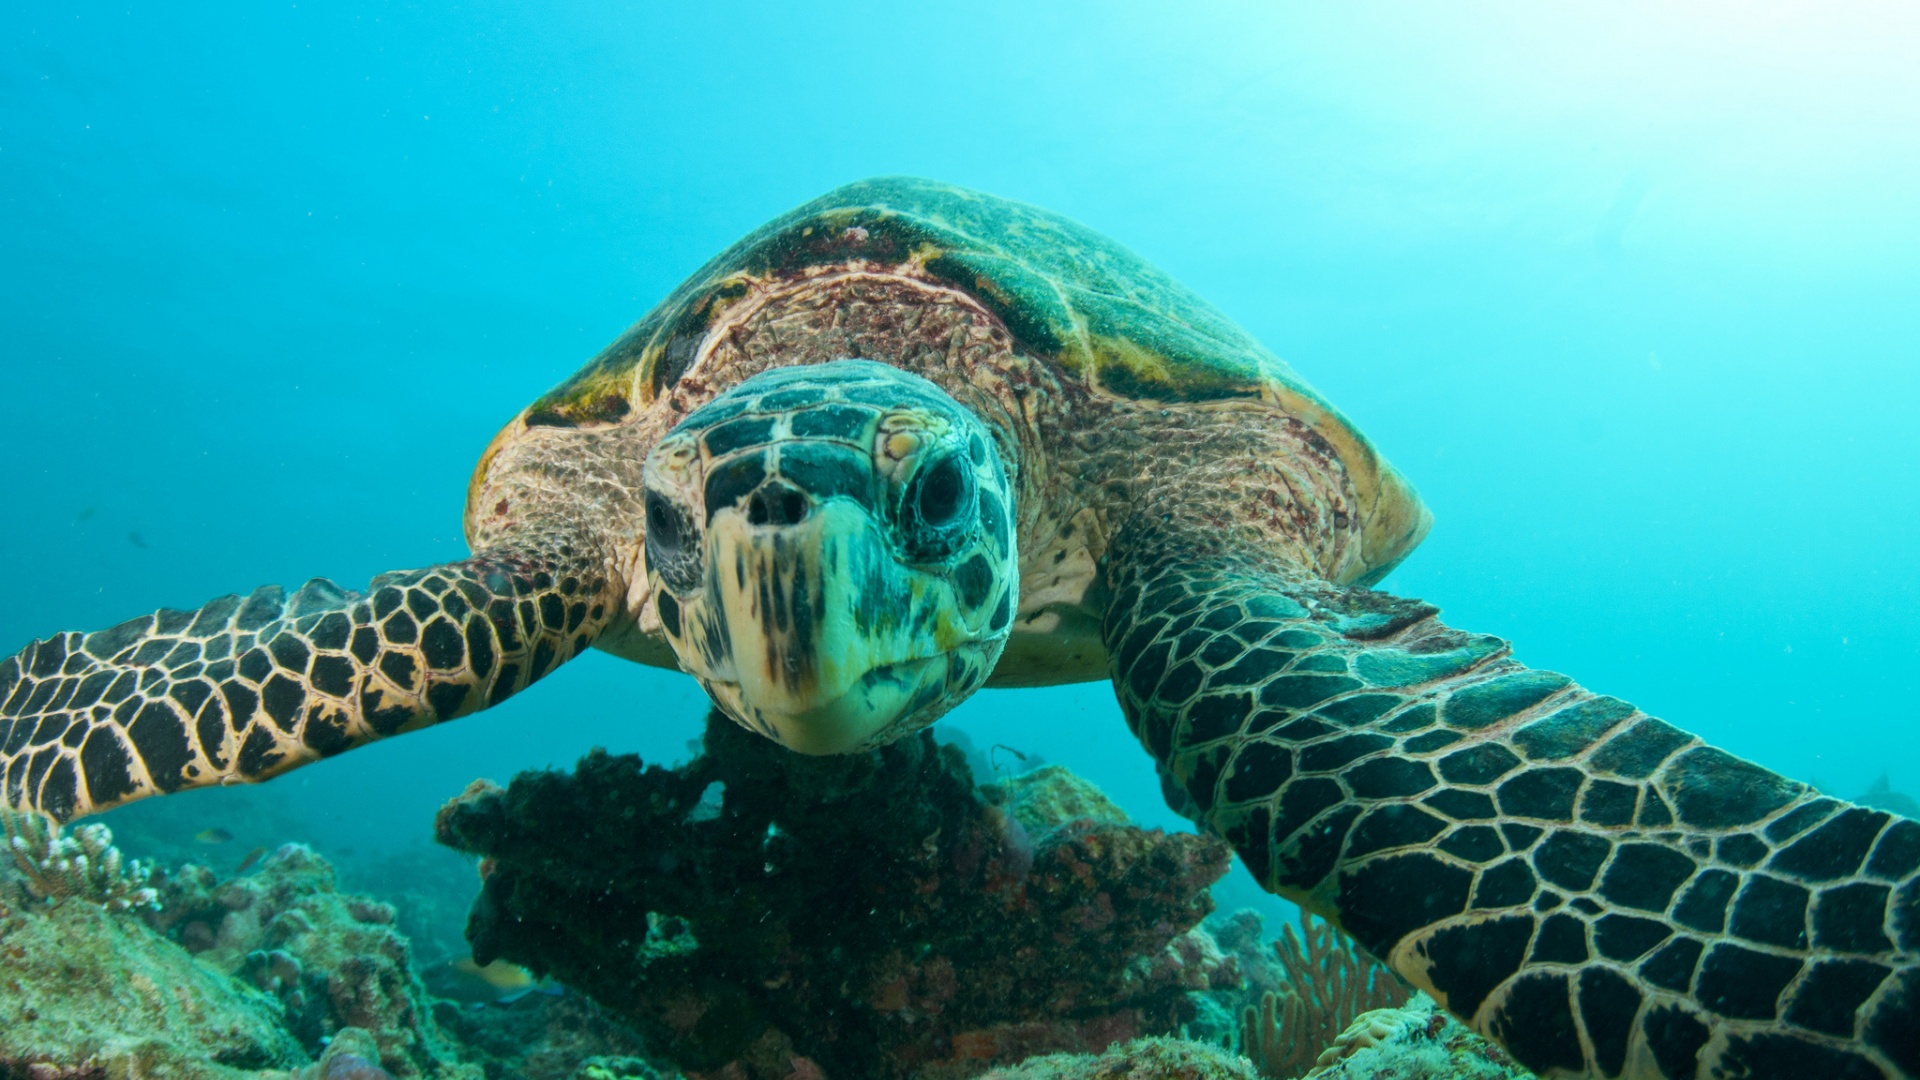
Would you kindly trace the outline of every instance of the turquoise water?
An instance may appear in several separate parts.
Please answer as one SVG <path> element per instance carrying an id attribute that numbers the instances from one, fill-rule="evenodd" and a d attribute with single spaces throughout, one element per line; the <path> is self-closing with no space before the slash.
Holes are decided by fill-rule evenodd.
<path id="1" fill-rule="evenodd" d="M 917 173 L 1033 202 L 1078 218 L 1137 249 L 1237 318 L 1345 410 L 1421 490 L 1438 518 L 1430 540 L 1382 587 L 1437 602 L 1455 625 L 1510 637 L 1526 662 L 1564 671 L 1782 772 L 1853 796 L 1887 771 L 1895 788 L 1920 789 L 1919 667 L 1920 399 L 1920 89 L 1912 12 L 1888 4 L 1514 6 L 986 4 L 944 7 L 751 5 L 661 13 L 600 5 L 11 5 L 0 16 L 0 340 L 7 386 L 0 557 L 11 569 L 0 646 L 316 574 L 358 587 L 377 572 L 459 558 L 461 497 L 474 458 L 500 424 L 614 337 L 705 258 L 765 219 L 845 181 L 880 173 Z M 323 849 L 394 849 L 425 841 L 433 808 L 473 778 L 568 762 L 594 744 L 671 761 L 698 732 L 703 699 L 686 678 L 592 654 L 500 709 L 290 774 L 273 795 Z M 1176 824 L 1104 685 L 982 694 L 943 723 L 1084 772 L 1146 822 Z M 179 795 L 180 819 L 218 824 L 234 792 Z"/>

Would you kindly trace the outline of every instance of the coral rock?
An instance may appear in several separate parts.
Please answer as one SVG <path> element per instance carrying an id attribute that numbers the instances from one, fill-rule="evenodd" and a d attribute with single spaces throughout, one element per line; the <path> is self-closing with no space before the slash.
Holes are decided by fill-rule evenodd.
<path id="1" fill-rule="evenodd" d="M 1470 1031 L 1435 1006 L 1423 993 L 1402 1008 L 1374 1010 L 1362 1015 L 1321 1054 L 1318 1064 L 1302 1080 L 1534 1080 L 1534 1075 L 1513 1061 L 1502 1048 Z"/>
<path id="2" fill-rule="evenodd" d="M 398 1078 L 478 1076 L 478 1070 L 465 1065 L 432 1018 L 428 996 L 412 968 L 409 941 L 395 929 L 392 906 L 339 891 L 333 867 L 306 846 L 289 843 L 266 857 L 254 875 L 219 883 L 201 868 L 185 867 L 160 885 L 165 904 L 162 924 L 180 927 L 180 939 L 196 948 L 200 958 L 277 996 L 285 1011 L 285 1025 L 315 1054 L 346 1029 L 358 1029 L 372 1041 L 368 1061 Z"/>
<path id="3" fill-rule="evenodd" d="M 95 902 L 51 905 L 31 894 L 40 890 L 9 864 L 0 870 L 0 1076 L 53 1080 L 131 1076 L 154 1078 L 237 1078 L 304 1066 L 308 1057 L 279 1024 L 279 1009 L 273 999 L 199 962 L 180 946 L 160 936 L 130 910 L 111 912 Z"/>
<path id="4" fill-rule="evenodd" d="M 703 754 L 677 768 L 644 767 L 637 757 L 590 753 L 573 773 L 524 773 L 507 788 L 479 784 L 443 808 L 435 830 L 442 843 L 482 857 L 487 878 L 468 925 L 476 961 L 506 958 L 582 991 L 628 1020 L 694 1076 L 756 1079 L 974 1076 L 995 1064 L 1053 1050 L 1099 1050 L 1117 1040 L 1174 1031 L 1194 1011 L 1185 990 L 1239 978 L 1210 941 L 1188 936 L 1212 905 L 1207 889 L 1228 867 L 1229 851 L 1216 839 L 1135 828 L 1096 790 L 1057 768 L 976 790 L 961 754 L 922 734 L 867 754 L 820 758 L 799 755 L 710 716 Z"/>
<path id="5" fill-rule="evenodd" d="M 1257 1080 L 1258 1075 L 1247 1061 L 1207 1044 L 1167 1038 L 1148 1038 L 1117 1046 L 1098 1056 L 1059 1054 L 1031 1059 L 1016 1067 L 993 1070 L 981 1080 Z"/>

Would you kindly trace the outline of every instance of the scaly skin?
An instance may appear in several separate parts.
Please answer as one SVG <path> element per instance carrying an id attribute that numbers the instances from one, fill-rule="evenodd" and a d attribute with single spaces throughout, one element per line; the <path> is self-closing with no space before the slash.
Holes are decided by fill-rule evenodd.
<path id="1" fill-rule="evenodd" d="M 1626 703 L 1515 662 L 1505 641 L 1446 628 L 1429 605 L 1286 573 L 1268 560 L 1211 555 L 1204 536 L 1122 549 L 1110 563 L 1106 633 L 1116 689 L 1136 736 L 1162 762 L 1185 808 L 1234 845 L 1262 885 L 1335 921 L 1404 977 L 1543 1076 L 1879 1078 L 1920 1071 L 1920 824 L 1834 800 L 1718 750 Z"/>
<path id="2" fill-rule="evenodd" d="M 457 563 L 378 577 L 364 596 L 317 578 L 289 597 L 276 587 L 218 599 L 195 611 L 162 610 L 96 633 L 62 633 L 0 662 L 0 765 L 6 805 L 66 820 L 149 795 L 217 783 L 259 781 L 355 746 L 483 709 L 526 687 L 587 647 L 616 610 L 619 597 L 601 560 L 556 539 L 541 552 L 492 551 Z"/>

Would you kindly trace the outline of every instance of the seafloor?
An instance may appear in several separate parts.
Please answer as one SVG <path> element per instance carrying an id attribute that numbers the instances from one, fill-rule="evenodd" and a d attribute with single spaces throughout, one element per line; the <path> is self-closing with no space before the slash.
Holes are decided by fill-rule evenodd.
<path id="1" fill-rule="evenodd" d="M 0 857 L 0 1080 L 193 1077 L 376 1080 L 383 1077 L 748 1080 L 1039 1078 L 1516 1078 L 1530 1075 L 1403 987 L 1324 923 L 1268 928 L 1254 912 L 1216 913 L 1211 888 L 1228 869 L 1229 851 L 1210 837 L 1139 828 L 1094 787 L 1053 765 L 979 785 L 965 749 L 924 734 L 867 755 L 806 759 L 710 717 L 702 751 L 671 769 L 595 751 L 570 772 L 525 772 L 504 788 L 479 781 L 445 805 L 435 838 L 470 862 L 414 860 L 346 887 L 329 860 L 298 842 L 259 849 L 222 873 L 205 852 L 231 835 L 122 827 L 125 855 L 102 825 L 56 830 L 35 819 L 6 817 L 9 858 Z"/>

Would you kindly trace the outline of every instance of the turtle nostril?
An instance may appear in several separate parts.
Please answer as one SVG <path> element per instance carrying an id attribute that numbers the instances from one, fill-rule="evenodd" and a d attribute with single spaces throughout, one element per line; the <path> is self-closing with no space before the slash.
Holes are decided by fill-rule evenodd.
<path id="1" fill-rule="evenodd" d="M 797 524 L 804 520 L 810 510 L 810 499 L 800 489 L 773 479 L 751 493 L 746 510 L 749 524 L 758 526 L 763 525 L 785 526 Z"/>

